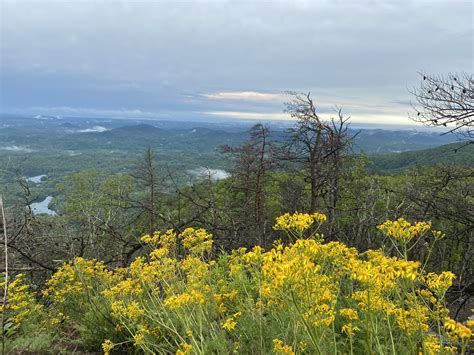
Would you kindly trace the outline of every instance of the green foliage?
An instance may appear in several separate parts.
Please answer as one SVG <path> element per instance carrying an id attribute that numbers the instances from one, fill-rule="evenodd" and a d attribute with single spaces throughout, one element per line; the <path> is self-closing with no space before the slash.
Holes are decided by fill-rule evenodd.
<path id="1" fill-rule="evenodd" d="M 463 142 L 461 143 L 455 143 L 441 146 L 424 150 L 411 151 L 381 155 L 375 155 L 370 158 L 372 162 L 371 169 L 378 172 L 396 174 L 410 168 L 435 165 L 440 166 L 459 166 L 474 167 L 474 144 Z"/>

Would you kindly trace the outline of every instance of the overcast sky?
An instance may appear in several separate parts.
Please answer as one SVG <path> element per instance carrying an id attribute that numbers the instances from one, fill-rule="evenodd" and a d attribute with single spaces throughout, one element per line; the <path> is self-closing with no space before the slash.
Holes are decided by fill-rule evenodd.
<path id="1" fill-rule="evenodd" d="M 473 72 L 473 6 L 471 1 L 361 1 L 196 1 L 192 2 L 134 1 L 1 1 L 1 111 L 31 114 L 54 114 L 76 116 L 195 118 L 218 117 L 264 119 L 286 118 L 283 112 L 284 91 L 310 91 L 321 112 L 330 112 L 335 105 L 340 105 L 356 122 L 407 123 L 411 98 L 407 89 L 419 83 L 418 71 L 439 74 L 460 71 Z"/>

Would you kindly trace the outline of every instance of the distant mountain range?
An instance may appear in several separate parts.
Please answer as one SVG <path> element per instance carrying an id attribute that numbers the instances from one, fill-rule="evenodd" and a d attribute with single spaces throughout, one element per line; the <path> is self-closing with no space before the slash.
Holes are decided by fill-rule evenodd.
<path id="1" fill-rule="evenodd" d="M 150 147 L 155 150 L 157 162 L 165 170 L 169 168 L 186 183 L 188 175 L 204 169 L 226 173 L 232 163 L 218 152 L 218 147 L 224 145 L 237 146 L 249 139 L 248 126 L 228 124 L 202 124 L 197 127 L 196 122 L 174 122 L 167 125 L 161 122 L 130 120 L 56 118 L 51 120 L 20 117 L 10 117 L 0 116 L 0 165 L 12 171 L 18 168 L 27 176 L 48 175 L 48 179 L 42 186 L 48 185 L 52 192 L 55 183 L 60 182 L 68 173 L 90 169 L 96 169 L 113 173 L 129 172 L 136 168 L 137 162 L 141 160 L 145 150 Z M 406 130 L 363 129 L 359 130 L 351 129 L 350 134 L 356 136 L 353 148 L 354 153 L 362 152 L 369 157 L 371 170 L 384 173 L 396 173 L 415 166 L 440 164 L 447 165 L 461 165 L 474 167 L 474 144 L 454 152 L 461 145 L 453 135 L 442 136 L 437 132 Z M 274 126 L 270 138 L 281 143 L 287 135 L 285 128 Z M 14 175 L 0 172 L 0 181 L 10 181 Z"/>
<path id="2" fill-rule="evenodd" d="M 149 147 L 162 150 L 165 154 L 167 150 L 211 153 L 222 144 L 238 145 L 248 139 L 247 129 L 251 126 L 247 123 L 247 127 L 241 123 L 207 123 L 187 122 L 171 122 L 167 125 L 163 121 L 111 119 L 61 118 L 46 120 L 33 118 L 0 116 L 0 139 L 4 145 L 8 145 L 23 147 L 37 151 L 48 150 L 76 150 L 113 149 L 125 151 L 141 151 Z M 356 135 L 354 146 L 354 152 L 363 152 L 367 154 L 380 154 L 425 149 L 455 142 L 456 138 L 452 135 L 441 136 L 438 132 L 420 131 L 415 130 L 351 129 L 349 134 Z M 285 139 L 285 129 L 281 126 L 273 126 L 271 137 L 276 141 L 281 141 Z"/>

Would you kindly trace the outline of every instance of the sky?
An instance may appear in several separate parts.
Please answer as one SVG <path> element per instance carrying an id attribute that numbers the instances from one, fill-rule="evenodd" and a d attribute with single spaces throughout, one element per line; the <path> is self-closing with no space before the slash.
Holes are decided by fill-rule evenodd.
<path id="1" fill-rule="evenodd" d="M 473 6 L 471 1 L 445 0 L 347 1 L 168 1 L 42 1 L 0 0 L 0 112 L 30 115 L 45 114 L 66 116 L 183 119 L 287 119 L 284 103 L 288 98 L 287 91 L 310 92 L 319 113 L 329 117 L 337 106 L 355 122 L 378 124 L 409 124 L 413 98 L 408 90 L 420 83 L 419 71 L 435 74 L 473 70 Z"/>

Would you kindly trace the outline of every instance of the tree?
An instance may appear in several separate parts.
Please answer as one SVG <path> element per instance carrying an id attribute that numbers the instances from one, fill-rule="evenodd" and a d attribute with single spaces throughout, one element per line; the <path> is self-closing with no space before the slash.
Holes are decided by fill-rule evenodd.
<path id="1" fill-rule="evenodd" d="M 468 139 L 473 143 L 474 133 L 474 80 L 472 75 L 467 73 L 453 74 L 448 74 L 447 76 L 435 75 L 429 75 L 425 73 L 420 73 L 422 80 L 419 88 L 415 88 L 410 91 L 414 96 L 419 106 L 413 105 L 416 114 L 412 116 L 414 120 L 433 127 L 445 127 L 449 130 L 443 134 L 452 133 Z"/>
<path id="2" fill-rule="evenodd" d="M 141 211 L 147 222 L 147 231 L 151 237 L 157 229 L 157 217 L 158 213 L 157 208 L 157 201 L 159 193 L 159 176 L 155 160 L 155 152 L 149 147 L 145 152 L 143 158 L 138 165 L 135 172 L 132 175 L 135 179 L 140 187 L 145 191 L 145 195 L 142 201 L 139 203 Z"/>
<path id="3" fill-rule="evenodd" d="M 24 268 L 37 271 L 41 270 L 50 272 L 55 270 L 56 266 L 53 259 L 60 259 L 66 255 L 62 243 L 59 239 L 56 230 L 57 226 L 52 218 L 48 216 L 35 216 L 32 211 L 31 204 L 38 198 L 37 194 L 33 193 L 29 184 L 28 180 L 24 178 L 20 171 L 16 171 L 16 181 L 19 188 L 18 199 L 12 199 L 9 205 L 5 206 L 7 221 L 9 228 L 8 247 L 14 267 Z"/>
<path id="4" fill-rule="evenodd" d="M 59 214 L 57 219 L 61 226 L 61 233 L 69 251 L 68 259 L 77 256 L 91 257 L 103 260 L 107 263 L 112 263 L 124 265 L 128 263 L 130 250 L 133 250 L 136 237 L 132 221 L 136 218 L 132 212 L 130 202 L 130 196 L 133 190 L 132 179 L 126 175 L 110 175 L 92 170 L 70 174 L 60 186 L 61 195 L 57 197 L 59 201 Z"/>
<path id="5" fill-rule="evenodd" d="M 291 129 L 289 138 L 285 146 L 283 158 L 297 164 L 303 168 L 306 182 L 310 184 L 310 200 L 309 211 L 313 212 L 324 206 L 323 199 L 328 196 L 329 223 L 331 231 L 337 204 L 337 197 L 339 190 L 339 182 L 342 171 L 341 166 L 344 158 L 350 147 L 352 139 L 348 133 L 348 117 L 343 116 L 341 108 L 337 110 L 337 118 L 332 118 L 328 121 L 324 121 L 316 111 L 316 107 L 309 93 L 307 94 L 291 94 L 292 98 L 286 105 L 286 110 L 296 121 L 295 127 Z"/>
<path id="6" fill-rule="evenodd" d="M 237 194 L 241 194 L 242 198 L 234 200 L 239 204 L 235 207 L 238 211 L 241 218 L 241 223 L 244 227 L 246 234 L 256 241 L 262 242 L 261 238 L 265 239 L 266 229 L 265 227 L 267 222 L 265 214 L 266 196 L 265 188 L 269 171 L 274 167 L 275 163 L 273 156 L 273 145 L 269 140 L 269 130 L 263 124 L 256 124 L 249 131 L 250 136 L 248 141 L 237 147 L 225 146 L 221 147 L 221 151 L 232 156 L 234 164 L 232 170 L 233 184 L 231 187 Z"/>

